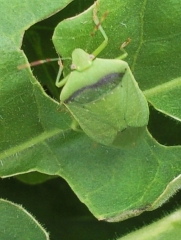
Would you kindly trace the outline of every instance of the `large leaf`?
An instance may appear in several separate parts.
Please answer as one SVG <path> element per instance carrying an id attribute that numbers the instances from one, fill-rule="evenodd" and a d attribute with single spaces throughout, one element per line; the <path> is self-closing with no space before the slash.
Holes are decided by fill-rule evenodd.
<path id="1" fill-rule="evenodd" d="M 171 214 L 170 214 L 162 219 L 157 221 L 153 223 L 148 226 L 144 227 L 141 229 L 131 233 L 124 237 L 116 239 L 119 240 L 135 240 L 133 239 L 146 240 L 144 239 L 150 240 L 155 239 L 153 240 L 158 240 L 162 239 L 167 240 L 173 239 L 175 240 L 179 240 L 181 235 L 181 211 L 180 209 L 175 212 Z"/>
<path id="2" fill-rule="evenodd" d="M 36 20 L 31 20 L 31 15 L 26 17 L 27 23 L 20 20 L 9 26 L 7 21 L 6 27 L 13 29 L 12 33 L 1 29 L 2 34 L 1 43 L 1 105 L 1 169 L 0 173 L 2 177 L 11 176 L 32 171 L 37 171 L 51 175 L 58 175 L 66 179 L 81 201 L 85 203 L 93 214 L 99 219 L 105 219 L 109 221 L 119 221 L 137 215 L 146 210 L 151 210 L 159 206 L 180 187 L 181 158 L 181 147 L 165 147 L 156 142 L 147 130 L 137 143 L 129 148 L 124 149 L 103 146 L 94 142 L 83 133 L 76 133 L 70 129 L 71 119 L 69 113 L 59 108 L 58 103 L 46 95 L 38 82 L 33 76 L 29 69 L 18 71 L 17 66 L 25 62 L 23 53 L 18 50 L 23 32 L 29 26 L 35 22 L 55 12 L 58 8 L 49 6 L 43 11 L 44 2 L 40 11 L 35 11 L 37 15 Z M 114 1 L 99 0 L 100 16 L 109 10 L 109 15 L 102 24 L 109 38 L 109 43 L 107 47 L 99 56 L 105 58 L 114 58 L 120 55 L 119 50 L 120 45 L 129 37 L 133 40 L 127 48 L 129 55 L 127 60 L 140 87 L 154 107 L 180 121 L 180 110 L 179 104 L 180 92 L 179 88 L 181 71 L 180 66 L 180 58 L 177 53 L 180 49 L 180 26 L 181 16 L 179 10 L 181 6 L 181 2 L 177 0 L 169 1 L 129 1 Z M 91 53 L 102 41 L 102 35 L 97 31 L 94 37 L 89 36 L 95 27 L 92 19 L 92 7 L 80 15 L 60 23 L 57 28 L 54 35 L 54 43 L 58 53 L 65 57 L 70 57 L 73 49 L 80 47 Z M 51 1 L 61 9 L 59 1 Z M 68 72 L 68 66 L 66 66 L 66 72 Z"/>
<path id="3" fill-rule="evenodd" d="M 11 239 L 33 239 L 46 240 L 50 239 L 48 234 L 32 215 L 31 215 L 21 206 L 0 198 L 0 239 L 6 240 Z"/>

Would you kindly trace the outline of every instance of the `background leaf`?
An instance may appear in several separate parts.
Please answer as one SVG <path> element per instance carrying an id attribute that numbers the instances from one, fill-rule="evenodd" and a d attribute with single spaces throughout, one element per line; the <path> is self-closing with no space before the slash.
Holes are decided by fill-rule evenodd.
<path id="1" fill-rule="evenodd" d="M 137 239 L 143 240 L 147 239 L 150 240 L 154 239 L 156 240 L 163 239 L 167 240 L 171 239 L 180 240 L 181 230 L 180 226 L 181 220 L 180 218 L 181 214 L 180 210 L 177 210 L 177 211 L 167 216 L 162 219 L 157 221 L 137 231 L 127 235 L 127 236 L 120 238 L 117 239 L 120 240 L 132 240 L 136 238 Z"/>
<path id="2" fill-rule="evenodd" d="M 1 60 L 0 78 L 1 83 L 0 94 L 1 99 L 0 114 L 1 154 L 0 159 L 0 176 L 5 177 L 33 171 L 64 177 L 81 201 L 85 203 L 91 211 L 97 218 L 111 221 L 122 220 L 132 216 L 137 215 L 144 211 L 153 209 L 161 204 L 180 187 L 180 147 L 167 147 L 160 145 L 146 132 L 138 144 L 129 149 L 120 149 L 102 146 L 90 140 L 86 135 L 70 131 L 71 117 L 64 109 L 60 109 L 58 103 L 46 94 L 29 69 L 18 71 L 17 66 L 26 62 L 23 53 L 18 50 L 23 35 L 23 31 L 36 22 L 49 16 L 68 3 L 58 1 L 38 3 L 27 6 L 15 1 L 13 7 L 2 1 L 3 5 L 2 9 L 12 17 L 11 22 L 1 14 L 2 19 L 0 44 Z M 102 24 L 109 38 L 109 45 L 99 56 L 105 58 L 115 58 L 120 54 L 119 49 L 120 45 L 129 37 L 133 40 L 126 48 L 130 56 L 126 60 L 130 65 L 134 75 L 145 95 L 152 105 L 169 116 L 180 121 L 180 109 L 179 105 L 180 93 L 180 59 L 179 53 L 180 27 L 179 1 L 160 1 L 155 3 L 133 0 L 135 1 L 100 1 L 99 17 L 109 9 L 109 15 Z M 55 32 L 54 40 L 57 51 L 64 57 L 70 56 L 73 49 L 79 46 L 90 53 L 102 42 L 102 37 L 98 31 L 93 38 L 90 35 L 94 28 L 92 17 L 92 7 L 84 13 L 60 24 Z M 53 98 L 58 98 L 57 90 L 50 91 Z M 13 11 L 14 6 L 20 14 L 14 16 Z M 68 63 L 64 62 L 66 68 L 65 75 L 68 71 Z M 173 127 L 169 125 L 169 131 L 173 132 Z M 44 83 L 42 78 L 39 82 Z"/>
<path id="3" fill-rule="evenodd" d="M 0 199 L 0 213 L 1 211 L 0 220 L 0 238 L 5 240 L 8 239 L 37 239 L 42 240 L 49 239 L 49 235 L 48 234 L 43 228 L 26 210 L 20 206 L 6 200 Z"/>

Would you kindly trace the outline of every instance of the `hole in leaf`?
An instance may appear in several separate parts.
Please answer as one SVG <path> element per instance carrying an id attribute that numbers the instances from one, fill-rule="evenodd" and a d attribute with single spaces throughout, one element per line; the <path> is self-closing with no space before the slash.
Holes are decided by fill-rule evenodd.
<path id="1" fill-rule="evenodd" d="M 158 111 L 157 111 L 152 107 L 150 107 L 150 117 L 148 127 L 148 129 L 154 138 L 160 143 L 167 146 L 181 145 L 181 124 L 176 121 L 173 119 L 165 115 Z"/>

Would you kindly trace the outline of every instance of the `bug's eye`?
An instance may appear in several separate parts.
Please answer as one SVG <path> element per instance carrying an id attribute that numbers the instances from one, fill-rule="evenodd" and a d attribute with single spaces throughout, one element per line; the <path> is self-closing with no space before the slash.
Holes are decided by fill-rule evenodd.
<path id="1" fill-rule="evenodd" d="M 75 64 L 71 64 L 71 70 L 75 70 L 76 69 L 76 65 Z"/>
<path id="2" fill-rule="evenodd" d="M 91 60 L 92 60 L 96 57 L 92 54 L 89 55 L 90 59 Z"/>

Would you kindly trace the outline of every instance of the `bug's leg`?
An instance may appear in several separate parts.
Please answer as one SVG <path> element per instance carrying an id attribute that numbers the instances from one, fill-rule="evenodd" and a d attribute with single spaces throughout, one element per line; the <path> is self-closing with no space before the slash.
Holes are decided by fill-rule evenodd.
<path id="1" fill-rule="evenodd" d="M 101 25 L 101 24 L 104 20 L 106 17 L 108 13 L 109 12 L 105 12 L 105 13 L 102 17 L 100 21 L 97 15 L 98 9 L 98 4 L 96 1 L 95 6 L 93 10 L 93 20 L 96 26 L 92 34 L 93 36 L 94 34 L 97 30 L 101 30 L 100 31 L 102 34 L 104 38 L 104 40 L 100 46 L 92 53 L 95 57 L 105 48 L 108 42 L 108 38 L 104 30 Z"/>
<path id="2" fill-rule="evenodd" d="M 79 123 L 74 119 L 71 124 L 71 129 L 77 132 L 83 132 L 80 127 Z"/>
<path id="3" fill-rule="evenodd" d="M 129 38 L 128 37 L 127 41 L 126 41 L 121 45 L 120 50 L 124 53 L 115 59 L 120 59 L 120 60 L 125 58 L 129 55 L 128 54 L 124 48 L 130 43 L 131 39 Z"/>
<path id="4" fill-rule="evenodd" d="M 63 66 L 62 61 L 59 59 L 58 63 L 59 67 L 59 69 L 56 80 L 55 85 L 59 88 L 63 86 L 64 84 L 65 86 L 65 84 L 68 79 L 66 76 L 64 79 L 60 80 L 61 74 L 62 76 Z"/>

